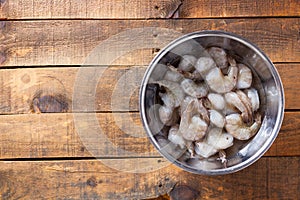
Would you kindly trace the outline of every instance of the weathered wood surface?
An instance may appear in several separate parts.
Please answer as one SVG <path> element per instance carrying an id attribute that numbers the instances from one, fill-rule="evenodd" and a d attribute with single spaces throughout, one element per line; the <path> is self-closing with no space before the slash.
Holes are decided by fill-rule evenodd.
<path id="1" fill-rule="evenodd" d="M 92 123 L 93 114 L 86 113 L 73 115 L 74 114 L 35 114 L 13 115 L 0 115 L 0 140 L 1 144 L 0 153 L 0 158 L 30 158 L 53 157 L 131 157 L 160 156 L 146 136 L 140 120 L 139 113 L 128 114 L 124 113 L 105 113 L 97 114 L 95 119 L 99 124 Z M 98 127 L 100 128 L 97 134 L 91 134 L 92 130 Z M 73 119 L 85 119 L 75 123 Z M 82 129 L 87 129 L 85 133 L 81 133 Z M 122 151 L 126 151 L 124 154 Z"/>
<path id="2" fill-rule="evenodd" d="M 75 0 L 52 0 L 48 2 L 27 0 L 0 0 L 0 49 L 0 199 L 144 199 L 160 197 L 161 200 L 170 199 L 298 199 L 300 195 L 300 133 L 299 80 L 300 66 L 300 4 L 298 0 L 229 0 L 147 0 L 143 1 L 131 0 L 114 0 L 110 1 L 98 0 L 85 1 Z M 180 35 L 199 30 L 224 30 L 238 34 L 257 44 L 275 63 L 282 79 L 285 91 L 286 107 L 285 117 L 280 133 L 268 152 L 255 163 L 246 169 L 231 175 L 210 177 L 191 174 L 183 171 L 161 158 L 145 134 L 140 121 L 138 110 L 138 86 L 147 66 L 159 49 Z M 78 91 L 74 87 L 78 70 L 97 46 L 100 53 L 94 63 L 88 64 L 101 65 L 115 65 L 104 72 L 96 87 L 95 105 L 72 110 L 73 95 Z M 116 88 L 123 84 L 119 80 L 135 85 L 137 90 L 129 90 L 124 85 L 116 94 Z M 102 157 L 101 162 L 91 158 L 95 156 Z M 124 171 L 146 172 L 144 173 L 124 173 Z M 91 89 L 82 84 L 81 90 Z M 102 129 L 102 135 L 93 133 L 99 133 L 97 127 Z M 142 28 L 137 31 L 131 31 L 135 28 Z M 125 53 L 119 50 L 130 50 Z M 78 122 L 78 117 L 84 121 Z M 137 49 L 145 46 L 144 50 Z"/>
<path id="3" fill-rule="evenodd" d="M 139 117 L 139 113 L 101 113 L 95 114 L 102 132 L 99 131 L 97 135 L 90 135 L 91 132 L 97 125 L 88 122 L 93 119 L 93 114 L 86 113 L 76 114 L 86 119 L 85 122 L 77 122 L 75 127 L 73 114 L 61 113 L 55 114 L 34 114 L 12 115 L 0 115 L 0 159 L 27 158 L 31 158 L 80 157 L 104 157 L 108 158 L 115 157 L 139 157 L 160 156 L 160 155 L 146 136 Z M 300 156 L 300 145 L 299 147 L 300 136 L 299 132 L 300 128 L 300 112 L 286 112 L 283 124 L 280 132 L 274 143 L 266 154 L 268 156 Z M 87 129 L 83 134 L 79 131 Z"/>
<path id="4" fill-rule="evenodd" d="M 300 62 L 300 51 L 299 18 L 279 18 L 251 19 L 201 19 L 179 20 L 83 20 L 25 21 L 2 21 L 0 28 L 0 64 L 7 67 L 14 66 L 58 65 L 82 65 L 90 52 L 106 40 L 113 37 L 115 42 L 101 51 L 105 55 L 109 52 L 113 53 L 117 52 L 126 47 L 134 52 L 131 54 L 124 55 L 113 63 L 117 65 L 147 65 L 152 59 L 155 53 L 153 49 L 163 47 L 169 42 L 178 37 L 179 33 L 187 33 L 202 30 L 223 30 L 236 33 L 255 43 L 270 57 L 273 62 Z M 144 52 L 131 49 L 131 45 L 136 44 L 140 48 L 144 47 L 144 43 L 149 42 L 156 47 L 149 47 Z M 94 64 L 101 65 L 111 64 L 112 59 L 100 59 Z M 122 37 L 113 36 L 127 30 L 127 38 L 129 42 Z M 134 28 L 143 28 L 136 32 L 135 40 L 130 39 Z M 145 30 L 145 27 L 158 27 L 157 32 Z M 175 35 L 174 31 L 180 32 Z M 140 33 L 143 29 L 145 33 Z M 171 30 L 162 29 L 166 28 Z"/>
<path id="5" fill-rule="evenodd" d="M 99 69 L 102 73 L 100 78 L 98 84 L 95 84 L 96 92 L 94 109 L 87 110 L 83 108 L 76 111 L 81 112 L 86 111 L 90 112 L 117 111 L 138 111 L 138 101 L 139 97 L 138 90 L 145 71 L 148 66 L 113 66 L 108 68 L 98 67 L 89 67 L 82 71 L 82 68 L 74 67 L 63 67 L 15 69 L 4 69 L 0 70 L 0 114 L 11 114 L 35 112 L 34 106 L 40 107 L 41 112 L 72 112 L 72 100 L 77 98 L 73 96 L 76 89 L 74 85 L 75 81 L 80 82 L 78 73 L 85 73 L 91 70 Z M 286 109 L 300 109 L 300 103 L 297 98 L 300 96 L 300 81 L 295 81 L 300 75 L 300 64 L 275 64 L 282 79 L 285 91 Z M 82 85 L 82 90 L 88 90 L 88 88 Z M 46 110 L 44 105 L 52 105 L 48 106 Z M 38 99 L 39 105 L 36 104 Z M 128 91 L 132 91 L 131 95 Z M 118 97 L 114 98 L 116 94 Z"/>
<path id="6" fill-rule="evenodd" d="M 79 161 L 33 162 L 0 162 L 0 191 L 1 199 L 111 199 L 143 199 L 156 197 L 168 193 L 172 199 L 179 199 L 183 200 L 188 199 L 298 199 L 300 195 L 299 184 L 300 157 L 273 157 L 271 158 L 262 158 L 258 161 L 246 169 L 236 173 L 224 176 L 205 176 L 197 175 L 185 172 L 172 165 L 168 165 L 162 169 L 155 170 L 167 162 L 158 158 L 102 160 L 102 162 L 94 160 Z M 146 171 L 151 169 L 145 169 L 146 173 L 127 173 L 114 169 L 117 165 L 134 168 L 137 166 L 147 166 L 152 166 L 152 171 Z"/>
<path id="7" fill-rule="evenodd" d="M 110 1 L 100 0 L 81 1 L 77 0 L 54 0 L 47 2 L 47 6 L 44 1 L 19 0 L 2 0 L 1 3 L 0 17 L 6 19 L 50 19 L 55 18 L 63 19 L 68 18 L 91 19 L 127 19 L 132 18 L 136 19 L 155 18 L 170 18 L 179 6 L 179 13 L 174 17 L 183 18 L 203 18 L 226 17 L 251 17 L 274 16 L 300 16 L 300 8 L 299 1 L 295 0 L 268 0 L 264 1 L 256 0 L 242 0 L 244 1 L 234 0 L 229 1 L 221 0 L 150 0 L 141 1 L 135 0 L 114 0 Z"/>

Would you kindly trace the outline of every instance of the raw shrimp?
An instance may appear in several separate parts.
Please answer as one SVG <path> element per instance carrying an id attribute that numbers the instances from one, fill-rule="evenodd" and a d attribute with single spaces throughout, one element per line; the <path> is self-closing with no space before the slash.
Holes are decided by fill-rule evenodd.
<path id="1" fill-rule="evenodd" d="M 259 108 L 260 102 L 258 93 L 256 89 L 252 88 L 248 89 L 246 89 L 245 92 L 248 97 L 250 100 L 252 107 L 252 111 L 254 112 L 258 110 Z"/>
<path id="2" fill-rule="evenodd" d="M 197 104 L 197 108 L 198 114 L 199 112 L 201 116 L 204 121 L 205 121 L 208 125 L 210 121 L 209 117 L 209 113 L 207 109 L 205 108 L 204 103 L 204 99 L 200 99 L 199 101 L 198 99 L 196 106 Z"/>
<path id="3" fill-rule="evenodd" d="M 224 76 L 221 70 L 221 69 L 216 67 L 210 70 L 206 76 L 205 79 L 209 87 L 214 91 L 218 93 L 225 93 L 231 91 L 236 86 L 237 78 L 238 68 L 234 66 L 230 66 L 229 69 L 228 75 L 226 75 Z"/>
<path id="4" fill-rule="evenodd" d="M 158 84 L 163 87 L 165 88 L 167 93 L 173 98 L 175 99 L 175 107 L 178 107 L 183 99 L 184 99 L 185 95 L 179 84 L 175 82 L 165 80 L 161 80 L 159 81 L 153 82 Z"/>
<path id="5" fill-rule="evenodd" d="M 191 96 L 196 98 L 200 98 L 206 96 L 208 92 L 208 88 L 207 88 L 205 83 L 196 84 L 195 82 L 190 79 L 184 79 L 181 83 L 181 87 L 185 93 Z"/>
<path id="6" fill-rule="evenodd" d="M 212 129 L 211 129 L 204 140 L 199 142 L 195 142 L 195 152 L 199 155 L 204 157 L 207 158 L 212 155 L 213 155 L 222 149 L 225 149 L 233 145 L 233 136 L 227 133 L 223 133 L 222 129 L 218 128 L 214 128 Z"/>
<path id="7" fill-rule="evenodd" d="M 240 97 L 237 93 L 233 92 L 228 92 L 230 93 L 226 93 L 224 96 L 227 103 L 228 104 L 233 106 L 237 108 L 241 113 L 241 115 L 243 119 L 245 122 L 249 122 L 250 120 L 251 113 L 249 113 L 249 111 L 240 98 Z"/>
<path id="8" fill-rule="evenodd" d="M 228 65 L 227 55 L 225 51 L 221 48 L 217 47 L 210 47 L 209 49 L 208 47 L 208 52 L 213 59 L 216 63 L 218 67 L 222 69 L 227 67 Z"/>
<path id="9" fill-rule="evenodd" d="M 206 138 L 206 140 L 208 144 L 213 146 L 217 149 L 219 150 L 223 149 L 227 149 L 229 147 L 233 145 L 233 139 L 232 135 L 229 134 L 225 132 L 223 132 L 223 130 L 219 128 L 214 128 L 210 130 Z"/>
<path id="10" fill-rule="evenodd" d="M 256 134 L 261 124 L 261 118 L 260 114 L 256 114 L 254 123 L 252 125 L 248 125 L 245 123 L 244 123 L 242 118 L 240 114 L 233 114 L 226 116 L 225 120 L 226 120 L 225 128 L 229 134 L 230 134 L 235 138 L 239 140 L 247 140 Z"/>
<path id="11" fill-rule="evenodd" d="M 173 94 L 171 93 L 167 93 L 168 92 L 164 93 L 159 93 L 159 95 L 165 106 L 172 109 L 176 107 L 176 100 Z"/>
<path id="12" fill-rule="evenodd" d="M 218 111 L 214 110 L 209 110 L 210 116 L 210 121 L 211 123 L 219 128 L 223 128 L 225 124 L 225 119 L 222 114 L 221 115 Z"/>
<path id="13" fill-rule="evenodd" d="M 180 115 L 182 115 L 185 110 L 186 110 L 188 105 L 189 105 L 191 101 L 195 101 L 195 98 L 194 98 L 190 96 L 186 96 L 182 102 L 181 103 L 179 108 L 180 110 Z"/>
<path id="14" fill-rule="evenodd" d="M 184 78 L 183 75 L 176 71 L 170 70 L 166 71 L 166 72 L 164 76 L 164 80 L 175 82 L 182 82 L 180 81 Z"/>
<path id="15" fill-rule="evenodd" d="M 186 108 L 183 112 L 181 116 L 180 127 L 179 125 L 179 130 L 182 134 L 184 139 L 192 141 L 198 140 L 202 138 L 205 134 L 208 126 L 206 122 L 200 118 L 199 113 L 198 115 L 197 101 L 193 100 L 188 103 L 188 104 Z"/>
<path id="16" fill-rule="evenodd" d="M 191 72 L 182 70 L 173 66 L 170 64 L 167 65 L 171 72 L 175 73 L 178 76 L 182 78 L 176 82 L 180 82 L 183 78 L 193 79 L 191 80 L 199 81 L 203 80 L 203 79 L 200 73 L 195 70 L 196 71 Z"/>
<path id="17" fill-rule="evenodd" d="M 178 69 L 184 71 L 189 72 L 191 72 L 196 68 L 194 67 L 197 61 L 197 58 L 191 55 L 183 55 L 181 60 L 178 66 Z"/>
<path id="18" fill-rule="evenodd" d="M 180 126 L 176 125 L 170 128 L 168 136 L 168 140 L 169 140 L 173 143 L 180 146 L 182 149 L 186 146 L 185 142 L 186 143 L 182 136 L 181 132 L 179 132 L 179 127 Z"/>
<path id="19" fill-rule="evenodd" d="M 196 70 L 200 73 L 202 77 L 205 77 L 208 72 L 212 69 L 217 67 L 215 62 L 214 61 L 211 57 L 200 57 L 197 61 L 195 66 Z"/>
<path id="20" fill-rule="evenodd" d="M 183 136 L 185 139 L 193 141 L 201 139 L 206 133 L 207 127 L 207 125 L 204 120 L 201 119 L 200 116 L 194 115 L 191 119 L 187 129 L 185 130 L 181 130 L 184 131 Z"/>
<path id="21" fill-rule="evenodd" d="M 202 119 L 208 124 L 209 124 L 209 115 L 208 111 L 204 105 L 203 104 L 204 99 L 201 99 L 199 100 L 195 98 L 190 96 L 186 96 L 184 100 L 182 102 L 180 106 L 180 115 L 183 115 L 183 113 L 187 108 L 189 104 L 191 104 L 192 101 L 194 101 L 193 103 L 195 107 L 194 108 L 194 114 L 200 114 Z"/>
<path id="22" fill-rule="evenodd" d="M 158 111 L 159 112 L 159 116 L 162 123 L 168 126 L 170 126 L 174 124 L 178 121 L 179 117 L 177 110 L 174 110 L 174 108 L 170 108 L 164 105 L 165 106 L 161 106 Z"/>
<path id="23" fill-rule="evenodd" d="M 247 121 L 244 121 L 248 123 L 251 122 L 251 124 L 253 119 L 251 118 L 253 117 L 252 114 L 252 107 L 250 99 L 249 99 L 245 93 L 240 90 L 237 90 L 236 92 L 242 102 L 245 106 L 247 110 L 248 114 L 248 119 L 249 120 L 245 119 Z"/>
<path id="24" fill-rule="evenodd" d="M 238 64 L 238 72 L 239 70 L 237 81 L 236 88 L 239 89 L 245 89 L 250 87 L 252 83 L 252 73 L 251 71 L 246 65 L 242 64 Z"/>
<path id="25" fill-rule="evenodd" d="M 225 102 L 224 98 L 221 94 L 213 93 L 209 93 L 207 97 L 209 100 L 211 104 L 211 108 L 214 109 L 219 110 L 223 110 L 225 107 Z"/>
<path id="26" fill-rule="evenodd" d="M 225 102 L 225 107 L 224 105 L 223 113 L 225 116 L 231 114 L 236 113 L 240 112 L 239 111 L 236 107 L 229 103 Z"/>

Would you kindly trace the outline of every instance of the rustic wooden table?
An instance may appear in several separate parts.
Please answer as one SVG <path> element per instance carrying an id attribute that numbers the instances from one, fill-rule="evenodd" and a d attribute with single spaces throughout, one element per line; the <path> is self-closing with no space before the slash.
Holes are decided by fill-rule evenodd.
<path id="1" fill-rule="evenodd" d="M 15 0 L 0 0 L 0 23 L 0 199 L 174 199 L 300 199 L 300 193 L 300 89 L 300 0 L 187 0 L 183 1 L 175 0 L 114 0 L 110 1 L 98 0 L 83 1 L 79 0 L 53 0 L 49 1 Z M 281 76 L 285 91 L 286 106 L 284 122 L 278 137 L 268 152 L 254 164 L 239 172 L 229 175 L 212 177 L 190 174 L 170 164 L 159 155 L 147 138 L 141 137 L 145 134 L 141 126 L 138 110 L 138 87 L 130 94 L 126 88 L 117 94 L 120 101 L 111 102 L 120 79 L 139 84 L 147 65 L 161 46 L 175 38 L 174 34 L 168 34 L 169 30 L 185 33 L 201 30 L 224 30 L 238 34 L 257 44 L 274 62 Z M 80 68 L 94 48 L 114 36 L 128 30 L 146 27 L 166 28 L 166 34 L 154 33 L 142 34 L 145 41 L 150 39 L 155 41 L 157 46 L 140 50 L 135 49 L 122 55 L 112 63 L 109 59 L 98 59 L 98 65 L 108 65 L 113 66 L 106 69 L 97 83 L 94 108 L 72 110 L 73 96 Z M 100 146 L 89 137 L 91 127 L 88 123 L 74 122 L 75 113 L 85 119 L 96 118 L 107 141 Z M 107 45 L 111 52 L 118 51 L 118 47 Z M 126 48 L 123 37 L 119 36 L 118 42 Z M 82 84 L 83 90 L 89 90 L 88 86 Z M 90 66 L 90 71 L 100 66 Z M 127 100 L 128 106 L 120 104 Z M 86 130 L 79 134 L 77 129 Z M 91 142 L 95 145 L 90 146 L 85 142 Z M 124 133 L 124 128 L 132 132 Z M 121 150 L 134 153 L 125 154 Z"/>

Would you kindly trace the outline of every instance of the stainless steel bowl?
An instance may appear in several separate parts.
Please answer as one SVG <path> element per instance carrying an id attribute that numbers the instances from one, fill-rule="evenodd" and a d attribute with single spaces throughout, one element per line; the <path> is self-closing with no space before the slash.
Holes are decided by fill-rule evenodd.
<path id="1" fill-rule="evenodd" d="M 172 42 L 158 53 L 149 66 L 145 74 L 141 85 L 140 94 L 140 112 L 144 127 L 151 141 L 161 154 L 170 161 L 184 170 L 199 174 L 216 175 L 232 173 L 240 170 L 250 165 L 260 158 L 270 147 L 277 136 L 281 126 L 284 114 L 284 93 L 281 80 L 275 67 L 267 56 L 255 45 L 243 38 L 234 34 L 221 31 L 202 31 L 185 35 Z M 167 70 L 166 64 L 172 62 L 176 62 L 182 55 L 189 54 L 199 57 L 207 54 L 204 49 L 211 46 L 217 46 L 223 48 L 239 62 L 246 64 L 251 68 L 255 78 L 254 86 L 258 89 L 261 101 L 262 124 L 257 134 L 249 140 L 244 142 L 238 141 L 234 141 L 234 146 L 229 149 L 227 157 L 228 160 L 226 169 L 215 159 L 206 160 L 205 162 L 194 159 L 187 160 L 183 159 L 182 151 L 166 139 L 165 128 L 161 123 L 157 115 L 157 107 L 160 103 L 157 93 L 158 87 L 151 82 L 163 79 L 164 74 Z"/>

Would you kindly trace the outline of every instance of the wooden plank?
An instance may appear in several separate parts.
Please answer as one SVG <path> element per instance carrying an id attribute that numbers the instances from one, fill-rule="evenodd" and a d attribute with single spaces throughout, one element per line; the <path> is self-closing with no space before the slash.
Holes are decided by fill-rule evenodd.
<path id="1" fill-rule="evenodd" d="M 285 64 L 279 65 L 281 64 L 276 64 L 276 67 L 280 75 L 283 84 L 285 96 L 285 108 L 288 109 L 299 109 L 299 105 L 298 100 L 300 96 L 300 91 L 296 88 L 300 88 L 300 82 L 298 81 L 300 76 L 300 64 L 296 64 L 288 63 L 289 64 Z"/>
<path id="2" fill-rule="evenodd" d="M 0 158 L 32 158 L 55 157 L 115 157 L 158 156 L 158 153 L 148 139 L 145 133 L 138 113 L 127 114 L 125 113 L 104 113 L 95 115 L 87 113 L 85 114 L 35 114 L 13 115 L 0 115 Z"/>
<path id="3" fill-rule="evenodd" d="M 271 0 L 262 1 L 258 0 L 250 1 L 252 0 L 234 0 L 228 1 L 210 0 L 191 0 L 187 1 L 175 0 L 148 0 L 144 1 L 132 0 L 114 0 L 110 1 L 98 0 L 93 0 L 84 2 L 76 0 L 54 0 L 47 3 L 47 5 L 42 1 L 20 0 L 8 1 L 10 0 L 1 0 L 1 8 L 0 17 L 8 19 L 53 19 L 51 18 L 68 19 L 72 18 L 89 19 L 91 18 L 96 19 L 125 19 L 166 18 L 170 17 L 177 8 L 180 7 L 179 13 L 175 16 L 181 18 L 200 18 L 223 17 L 245 17 L 276 16 L 300 16 L 300 11 L 299 2 L 296 0 L 279 0 L 275 1 Z"/>
<path id="4" fill-rule="evenodd" d="M 138 157 L 159 156 L 157 151 L 147 138 L 139 117 L 139 113 L 97 113 L 95 119 L 93 114 L 77 114 L 75 117 L 71 114 L 41 114 L 7 115 L 0 115 L 0 159 L 21 158 L 38 158 L 61 157 L 89 157 L 93 156 L 100 157 Z M 269 156 L 300 156 L 300 148 L 299 146 L 300 136 L 299 132 L 300 128 L 300 112 L 287 112 L 280 132 L 278 137 L 266 155 Z M 99 125 L 92 121 L 94 118 Z M 74 124 L 74 119 L 77 120 Z"/>
<path id="5" fill-rule="evenodd" d="M 89 76 L 79 76 L 79 73 L 88 73 L 96 70 L 102 72 L 101 77 L 95 86 L 96 91 L 95 100 L 95 106 L 87 108 L 83 107 L 77 109 L 77 113 L 85 111 L 91 112 L 95 111 L 99 112 L 106 111 L 138 111 L 138 106 L 139 96 L 138 92 L 140 84 L 147 66 L 112 66 L 107 68 L 99 67 L 79 68 L 80 67 L 42 68 L 8 69 L 0 70 L 0 114 L 11 114 L 36 112 L 37 106 L 41 112 L 72 112 L 72 100 L 80 98 L 73 95 L 76 94 L 81 94 L 78 90 L 82 90 L 87 91 L 91 90 L 88 86 L 84 84 L 76 91 L 75 83 L 81 83 L 89 81 Z M 285 91 L 286 109 L 300 109 L 300 103 L 297 98 L 300 96 L 300 82 L 296 81 L 300 75 L 300 64 L 275 64 L 282 79 Z M 84 80 L 79 78 L 84 77 Z M 119 96 L 116 98 L 113 96 Z"/>
<path id="6" fill-rule="evenodd" d="M 118 65 L 147 65 L 156 53 L 153 49 L 161 48 L 178 36 L 182 33 L 187 33 L 202 30 L 224 30 L 238 34 L 257 44 L 274 62 L 300 62 L 299 37 L 299 18 L 269 18 L 265 19 L 203 19 L 181 20 L 89 20 L 34 21 L 12 21 L 2 22 L 0 29 L 1 34 L 0 41 L 0 60 L 2 65 L 7 67 L 14 66 L 51 65 L 82 65 L 92 50 L 96 47 L 101 54 L 96 55 L 97 59 L 94 64 L 101 65 L 113 64 Z M 121 50 L 125 51 L 123 55 L 119 55 Z M 146 47 L 145 51 L 137 50 Z M 138 31 L 133 28 L 141 28 Z M 103 48 L 98 47 L 101 44 Z"/>
<path id="7" fill-rule="evenodd" d="M 269 1 L 252 0 L 233 0 L 229 1 L 223 0 L 190 0 L 188 1 L 183 1 L 181 9 L 181 13 L 179 16 L 184 18 L 219 17 L 250 17 L 273 16 L 300 16 L 300 8 L 299 1 L 295 0 L 279 1 L 267 0 Z"/>
<path id="8" fill-rule="evenodd" d="M 300 146 L 295 143 L 300 143 L 300 137 L 298 136 L 300 132 L 300 125 L 297 124 L 300 119 L 300 113 L 296 112 L 285 112 L 283 123 L 278 136 L 273 144 L 266 154 L 266 156 L 272 156 L 276 155 L 277 156 L 287 156 L 289 155 L 285 153 L 290 151 L 296 153 L 293 155 L 295 155 L 299 156 L 300 152 Z"/>
<path id="9" fill-rule="evenodd" d="M 144 199 L 156 197 L 168 193 L 174 199 L 206 199 L 234 199 L 247 196 L 247 199 L 296 199 L 300 196 L 299 183 L 300 157 L 273 157 L 271 158 L 262 158 L 251 166 L 239 172 L 224 176 L 205 176 L 197 175 L 185 172 L 172 165 L 145 173 L 127 173 L 114 169 L 115 165 L 120 165 L 134 169 L 140 164 L 144 166 L 146 163 L 150 166 L 159 167 L 158 163 L 163 166 L 165 161 L 154 158 L 135 159 L 96 161 L 91 160 L 83 161 L 63 161 L 41 162 L 0 162 L 0 192 L 2 199 L 110 199 Z"/>

